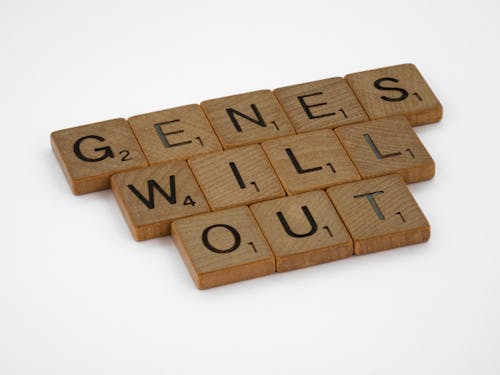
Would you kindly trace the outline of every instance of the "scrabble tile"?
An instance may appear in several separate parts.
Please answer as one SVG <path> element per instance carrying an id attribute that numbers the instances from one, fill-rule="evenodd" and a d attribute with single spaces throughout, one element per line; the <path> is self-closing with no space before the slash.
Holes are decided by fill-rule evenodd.
<path id="1" fill-rule="evenodd" d="M 292 126 L 272 92 L 268 90 L 263 90 L 236 95 L 205 101 L 201 103 L 202 107 L 210 121 L 224 148 L 228 148 L 262 142 L 262 141 L 295 133 Z"/>
<path id="2" fill-rule="evenodd" d="M 355 123 L 367 121 L 368 117 L 357 99 L 344 79 L 339 77 L 335 77 L 291 86 L 283 87 L 274 90 L 275 95 L 298 133 L 328 128 L 335 128 L 339 126 Z"/>
<path id="3" fill-rule="evenodd" d="M 212 209 L 215 210 L 249 204 L 278 197 L 285 196 L 284 191 L 278 179 L 260 145 L 252 145 L 196 157 L 189 160 L 189 164 Z"/>
<path id="4" fill-rule="evenodd" d="M 250 210 L 246 207 L 239 207 L 173 221 L 172 232 L 174 240 L 198 288 L 204 289 L 258 277 L 273 273 L 275 269 L 274 257 Z"/>
<path id="5" fill-rule="evenodd" d="M 171 222 L 175 219 L 194 215 L 210 211 L 209 207 L 188 166 L 185 161 L 174 161 L 147 168 L 118 174 L 112 177 L 112 188 L 121 210 L 133 235 L 136 240 L 145 240 L 170 234 Z"/>
<path id="6" fill-rule="evenodd" d="M 148 164 L 138 143 L 125 119 L 114 119 L 106 121 L 56 131 L 51 134 L 51 142 L 53 150 L 64 172 L 74 194 L 79 195 L 110 188 L 110 175 L 133 169 L 146 167 Z"/>
<path id="7" fill-rule="evenodd" d="M 430 237 L 430 226 L 428 222 L 399 174 L 380 177 L 331 187 L 327 191 L 333 203 L 354 241 L 354 254 L 359 255 L 403 246 L 427 241 Z"/>
<path id="8" fill-rule="evenodd" d="M 294 194 L 307 191 L 325 188 L 334 185 L 361 179 L 356 169 L 347 155 L 337 137 L 332 130 L 326 129 L 307 133 L 290 136 L 264 142 L 262 146 L 281 182 L 288 194 Z"/>
<path id="9" fill-rule="evenodd" d="M 407 184 L 430 179 L 434 176 L 435 168 L 434 162 L 405 117 L 393 117 L 349 126 L 336 129 L 335 132 L 363 178 L 369 178 L 396 173 L 401 175 Z"/>
<path id="10" fill-rule="evenodd" d="M 414 64 L 403 64 L 394 66 L 371 70 L 347 75 L 345 78 L 364 108 L 371 120 L 379 119 L 396 115 L 404 115 L 413 126 L 437 122 L 442 118 L 443 110 L 440 103 Z"/>
<path id="11" fill-rule="evenodd" d="M 345 258 L 353 255 L 353 244 L 351 238 L 325 192 L 320 190 L 259 203 L 252 205 L 251 209 L 275 256 L 276 262 L 276 271 L 283 272 Z"/>
<path id="12" fill-rule="evenodd" d="M 144 114 L 135 116 L 128 119 L 128 121 L 143 150 L 148 162 L 152 165 L 173 160 L 186 160 L 190 157 L 200 154 L 205 154 L 210 152 L 223 150 L 217 138 L 200 106 L 193 104 L 180 107 Z"/>

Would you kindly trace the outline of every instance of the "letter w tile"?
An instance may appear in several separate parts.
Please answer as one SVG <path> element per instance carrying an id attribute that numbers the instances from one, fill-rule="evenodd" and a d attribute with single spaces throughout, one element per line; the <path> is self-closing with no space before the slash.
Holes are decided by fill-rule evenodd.
<path id="1" fill-rule="evenodd" d="M 131 184 L 128 185 L 128 187 L 142 203 L 150 209 L 155 209 L 155 202 L 154 191 L 156 190 L 171 204 L 176 204 L 176 189 L 175 176 L 171 175 L 169 179 L 170 187 L 170 193 L 168 193 L 154 180 L 148 180 L 148 198 L 145 197 L 136 187 Z"/>

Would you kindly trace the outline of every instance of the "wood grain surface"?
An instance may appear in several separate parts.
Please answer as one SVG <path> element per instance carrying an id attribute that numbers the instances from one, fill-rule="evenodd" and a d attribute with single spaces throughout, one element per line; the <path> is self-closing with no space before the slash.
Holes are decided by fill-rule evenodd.
<path id="1" fill-rule="evenodd" d="M 249 204 L 282 196 L 286 194 L 260 145 L 252 145 L 196 157 L 188 160 L 191 168 L 212 209 L 215 210 Z"/>
<path id="2" fill-rule="evenodd" d="M 257 91 L 214 99 L 202 102 L 201 106 L 209 119 L 224 148 L 228 148 L 262 142 L 262 141 L 295 133 L 294 129 L 274 95 L 270 90 Z"/>
<path id="3" fill-rule="evenodd" d="M 258 226 L 248 207 L 239 207 L 177 220 L 172 223 L 172 234 L 180 253 L 198 288 L 204 289 L 253 278 L 273 273 L 275 269 L 274 258 L 268 244 Z"/>
<path id="4" fill-rule="evenodd" d="M 405 117 L 393 117 L 344 127 L 336 129 L 335 132 L 363 178 L 369 178 L 396 173 L 402 176 L 406 183 L 412 183 L 431 179 L 435 172 L 435 164 L 432 158 Z"/>
<path id="5" fill-rule="evenodd" d="M 110 120 L 56 131 L 51 134 L 51 145 L 74 194 L 79 195 L 110 188 L 110 179 L 111 175 L 121 172 L 149 166 L 146 159 L 126 120 L 122 118 Z"/>
<path id="6" fill-rule="evenodd" d="M 427 241 L 430 237 L 430 225 L 401 177 L 397 175 L 390 175 L 346 184 L 329 188 L 327 192 L 346 226 L 354 241 L 354 253 L 358 255 L 404 246 Z"/>
<path id="7" fill-rule="evenodd" d="M 141 146 L 148 161 L 152 165 L 173 160 L 186 160 L 190 157 L 200 154 L 204 154 L 222 150 L 220 143 L 205 115 L 199 105 L 194 104 L 135 116 L 128 119 L 130 125 Z"/>
<path id="8" fill-rule="evenodd" d="M 278 272 L 283 272 L 349 257 L 353 254 L 353 242 L 324 190 L 320 190 L 259 203 L 252 205 L 251 209 L 254 214 L 259 225 L 270 245 L 276 259 L 276 268 Z"/>
<path id="9" fill-rule="evenodd" d="M 438 121 L 442 118 L 442 106 L 415 66 L 411 64 L 403 64 L 331 78 L 267 90 L 262 90 L 208 100 L 203 102 L 134 116 L 127 121 L 121 118 L 57 131 L 51 134 L 52 148 L 75 194 L 82 194 L 111 187 L 125 219 L 135 239 L 144 240 L 171 234 L 198 288 L 204 289 L 278 272 L 283 272 L 358 255 L 424 242 L 430 238 L 430 225 L 405 184 L 431 179 L 435 172 L 435 163 L 411 127 Z"/>
<path id="10" fill-rule="evenodd" d="M 441 104 L 414 64 L 403 64 L 345 75 L 345 79 L 353 90 L 371 120 L 398 115 L 404 115 L 413 126 L 437 122 L 442 118 L 443 112 Z"/>
<path id="11" fill-rule="evenodd" d="M 145 240 L 170 234 L 170 224 L 174 219 L 198 214 L 210 211 L 209 207 L 188 166 L 185 161 L 173 161 L 143 169 L 117 174 L 112 177 L 112 189 L 120 208 L 133 235 L 136 240 Z"/>
<path id="12" fill-rule="evenodd" d="M 367 121 L 368 117 L 351 89 L 343 78 L 336 77 L 279 88 L 273 91 L 298 134 L 299 133 L 328 128 L 335 128 L 342 125 L 346 125 L 360 122 Z"/>
<path id="13" fill-rule="evenodd" d="M 302 192 L 324 188 L 338 184 L 360 180 L 360 176 L 333 131 L 328 129 L 285 137 L 264 142 L 262 146 L 278 176 L 288 194 L 296 194 Z"/>

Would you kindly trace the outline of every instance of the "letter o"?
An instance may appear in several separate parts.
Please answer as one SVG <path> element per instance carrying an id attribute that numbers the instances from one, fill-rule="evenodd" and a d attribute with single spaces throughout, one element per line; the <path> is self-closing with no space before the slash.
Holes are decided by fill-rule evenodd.
<path id="1" fill-rule="evenodd" d="M 216 253 L 222 254 L 229 253 L 235 250 L 240 246 L 241 242 L 241 237 L 238 231 L 233 227 L 229 225 L 225 224 L 214 224 L 204 229 L 202 236 L 202 241 L 205 247 L 209 250 Z M 233 235 L 234 239 L 234 244 L 227 249 L 219 249 L 214 246 L 210 243 L 208 239 L 208 235 L 211 229 L 219 227 L 226 229 Z"/>

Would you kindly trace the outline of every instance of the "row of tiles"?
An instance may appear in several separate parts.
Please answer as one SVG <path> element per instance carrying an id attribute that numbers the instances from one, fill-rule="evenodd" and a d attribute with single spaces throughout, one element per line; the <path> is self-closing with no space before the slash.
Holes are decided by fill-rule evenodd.
<path id="1" fill-rule="evenodd" d="M 170 234 L 170 222 L 176 218 L 190 216 L 205 212 L 246 205 L 281 197 L 343 184 L 364 179 L 396 173 L 407 183 L 431 179 L 435 169 L 434 162 L 404 117 L 396 117 L 343 127 L 333 130 L 327 129 L 270 140 L 258 145 L 245 146 L 194 157 L 186 161 L 172 161 L 149 167 L 116 174 L 111 179 L 112 188 L 134 236 L 138 241 Z"/>
<path id="2" fill-rule="evenodd" d="M 110 175 L 125 171 L 174 160 L 186 160 L 194 156 L 250 144 L 261 143 L 271 139 L 323 129 L 334 129 L 339 127 L 397 115 L 406 117 L 410 125 L 418 125 L 438 121 L 442 116 L 441 105 L 415 66 L 410 63 L 348 75 L 344 78 L 333 78 L 280 88 L 273 91 L 264 90 L 205 101 L 198 105 L 190 105 L 132 117 L 127 120 L 118 119 L 56 131 L 51 136 L 52 145 L 75 194 L 82 194 L 110 187 Z"/>
<path id="3" fill-rule="evenodd" d="M 173 238 L 198 288 L 204 289 L 278 272 L 283 272 L 345 258 L 354 254 L 360 255 L 427 241 L 430 237 L 430 226 L 401 177 L 396 174 L 330 187 L 327 191 L 319 190 L 253 204 L 249 207 L 238 207 L 175 220 L 172 225 Z"/>

